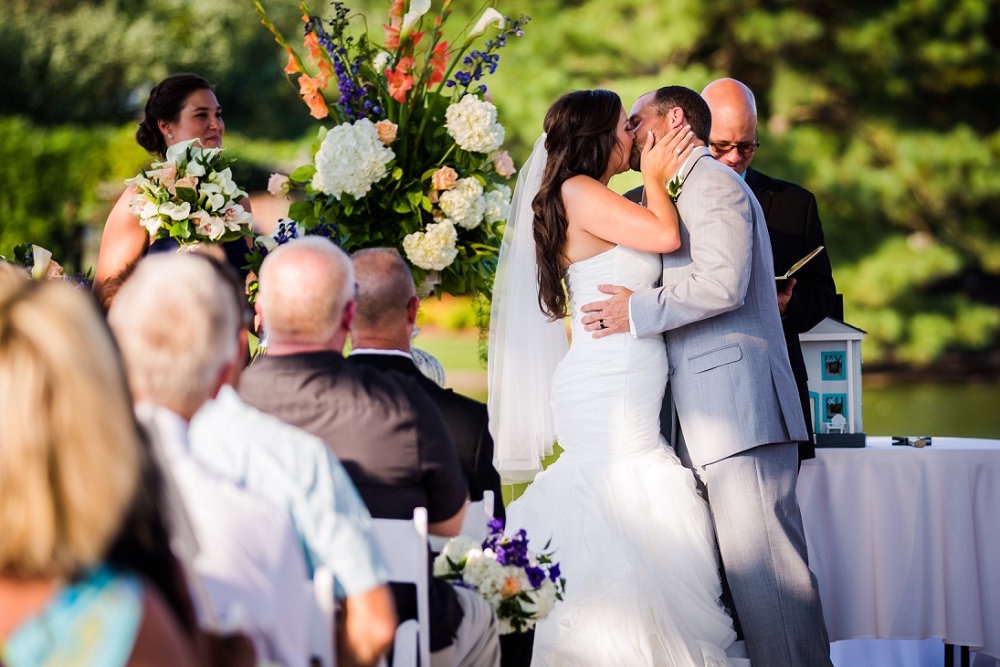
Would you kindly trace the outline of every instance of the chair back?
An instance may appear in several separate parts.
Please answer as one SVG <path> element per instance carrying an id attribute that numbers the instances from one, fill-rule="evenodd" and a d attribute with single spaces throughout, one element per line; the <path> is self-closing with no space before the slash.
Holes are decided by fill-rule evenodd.
<path id="1" fill-rule="evenodd" d="M 318 567 L 314 573 L 313 580 L 306 583 L 310 603 L 309 626 L 309 645 L 311 658 L 322 667 L 335 667 L 335 624 L 334 578 L 332 571 L 325 567 Z"/>
<path id="2" fill-rule="evenodd" d="M 429 587 L 427 513 L 426 508 L 415 508 L 413 520 L 372 519 L 373 531 L 389 571 L 390 582 L 414 584 L 417 592 L 417 620 L 415 625 L 404 623 L 398 628 L 394 652 L 393 667 L 418 667 L 417 656 L 421 667 L 430 667 L 430 654 Z M 417 651 L 410 650 L 407 645 L 415 629 Z"/>

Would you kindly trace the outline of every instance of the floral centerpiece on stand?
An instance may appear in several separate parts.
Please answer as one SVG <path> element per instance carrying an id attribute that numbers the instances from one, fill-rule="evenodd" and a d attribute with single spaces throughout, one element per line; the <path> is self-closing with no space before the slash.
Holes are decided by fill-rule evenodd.
<path id="1" fill-rule="evenodd" d="M 347 252 L 377 246 L 395 247 L 406 258 L 422 296 L 433 292 L 490 294 L 502 231 L 510 206 L 513 160 L 501 149 L 505 132 L 481 79 L 496 70 L 499 54 L 510 36 L 522 36 L 527 16 L 511 21 L 491 7 L 450 42 L 442 31 L 452 13 L 446 0 L 437 16 L 429 18 L 430 0 L 395 0 L 390 7 L 382 45 L 374 42 L 341 2 L 333 2 L 334 17 L 324 22 L 302 3 L 306 57 L 300 57 L 268 17 L 259 0 L 253 0 L 265 24 L 288 53 L 287 75 L 298 76 L 298 90 L 315 119 L 330 119 L 333 127 L 321 127 L 312 162 L 285 176 L 276 174 L 269 183 L 272 194 L 283 195 L 292 190 L 304 190 L 304 199 L 291 205 L 289 214 L 307 235 L 320 228 Z M 497 29 L 480 50 L 471 48 L 492 24 Z M 254 256 L 248 268 L 260 268 Z"/>
<path id="2" fill-rule="evenodd" d="M 230 161 L 222 154 L 222 148 L 206 149 L 193 140 L 173 144 L 167 148 L 164 162 L 153 162 L 151 171 L 145 171 L 125 182 L 140 189 L 131 199 L 130 210 L 147 230 L 151 239 L 174 238 L 182 246 L 198 243 L 221 243 L 252 235 L 252 216 L 239 202 L 248 195 L 233 182 Z"/>
<path id="3" fill-rule="evenodd" d="M 499 633 L 503 635 L 530 631 L 538 621 L 546 617 L 565 591 L 565 579 L 560 576 L 560 565 L 551 560 L 551 554 L 543 552 L 537 554 L 528 549 L 528 539 L 523 529 L 512 536 L 503 536 L 503 522 L 493 518 L 490 522 L 490 534 L 482 544 L 467 536 L 459 536 L 450 540 L 434 561 L 433 571 L 435 576 L 477 592 L 494 608 L 499 625 Z"/>
<path id="4" fill-rule="evenodd" d="M 90 288 L 92 284 L 92 277 L 90 273 L 82 274 L 66 275 L 62 266 L 53 259 L 53 253 L 45 248 L 34 244 L 21 244 L 13 247 L 12 260 L 0 255 L 0 261 L 5 261 L 22 268 L 35 281 L 54 280 L 61 280 L 68 283 L 77 288 Z"/>

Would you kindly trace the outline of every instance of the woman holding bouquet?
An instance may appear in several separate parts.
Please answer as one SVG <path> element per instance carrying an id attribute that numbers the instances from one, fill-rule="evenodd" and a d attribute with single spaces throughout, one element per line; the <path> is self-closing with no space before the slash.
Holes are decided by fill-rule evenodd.
<path id="1" fill-rule="evenodd" d="M 152 89 L 145 107 L 143 119 L 136 132 L 136 142 L 159 160 L 164 158 L 169 147 L 179 143 L 194 140 L 204 148 L 221 148 L 225 127 L 220 106 L 211 83 L 196 74 L 176 74 L 168 77 Z M 130 273 L 136 262 L 148 252 L 176 250 L 177 244 L 173 239 L 161 239 L 151 242 L 149 233 L 131 209 L 132 197 L 140 191 L 138 186 L 132 185 L 122 194 L 109 216 L 104 229 L 93 288 L 95 295 L 104 308 L 108 308 L 116 290 Z M 242 267 L 248 246 L 243 240 L 222 244 L 229 262 L 238 268 Z M 240 203 L 249 212 L 249 197 L 244 197 Z"/>

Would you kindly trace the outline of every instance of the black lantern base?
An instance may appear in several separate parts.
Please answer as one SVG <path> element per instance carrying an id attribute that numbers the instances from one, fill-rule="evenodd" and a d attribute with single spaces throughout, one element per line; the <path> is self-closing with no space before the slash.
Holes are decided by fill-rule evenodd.
<path id="1" fill-rule="evenodd" d="M 530 667 L 534 637 L 534 629 L 525 632 L 500 635 L 501 661 L 501 667 Z"/>

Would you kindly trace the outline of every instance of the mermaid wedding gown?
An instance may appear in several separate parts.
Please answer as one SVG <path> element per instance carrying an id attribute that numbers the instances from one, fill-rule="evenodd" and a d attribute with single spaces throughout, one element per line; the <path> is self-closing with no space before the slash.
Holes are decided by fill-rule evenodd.
<path id="1" fill-rule="evenodd" d="M 661 274 L 660 256 L 617 247 L 569 267 L 567 279 L 572 317 L 573 344 L 553 376 L 551 403 L 557 439 L 565 453 L 530 485 L 525 494 L 506 508 L 509 530 L 525 528 L 535 550 L 549 541 L 568 583 L 565 598 L 536 628 L 533 667 L 710 667 L 744 663 L 725 659 L 725 650 L 735 639 L 732 622 L 719 600 L 721 589 L 714 545 L 714 533 L 707 504 L 697 495 L 693 474 L 684 467 L 660 435 L 659 418 L 668 372 L 666 349 L 661 338 L 640 340 L 627 334 L 595 339 L 583 328 L 579 306 L 606 298 L 597 289 L 598 284 L 623 285 L 634 291 L 655 286 Z"/>

